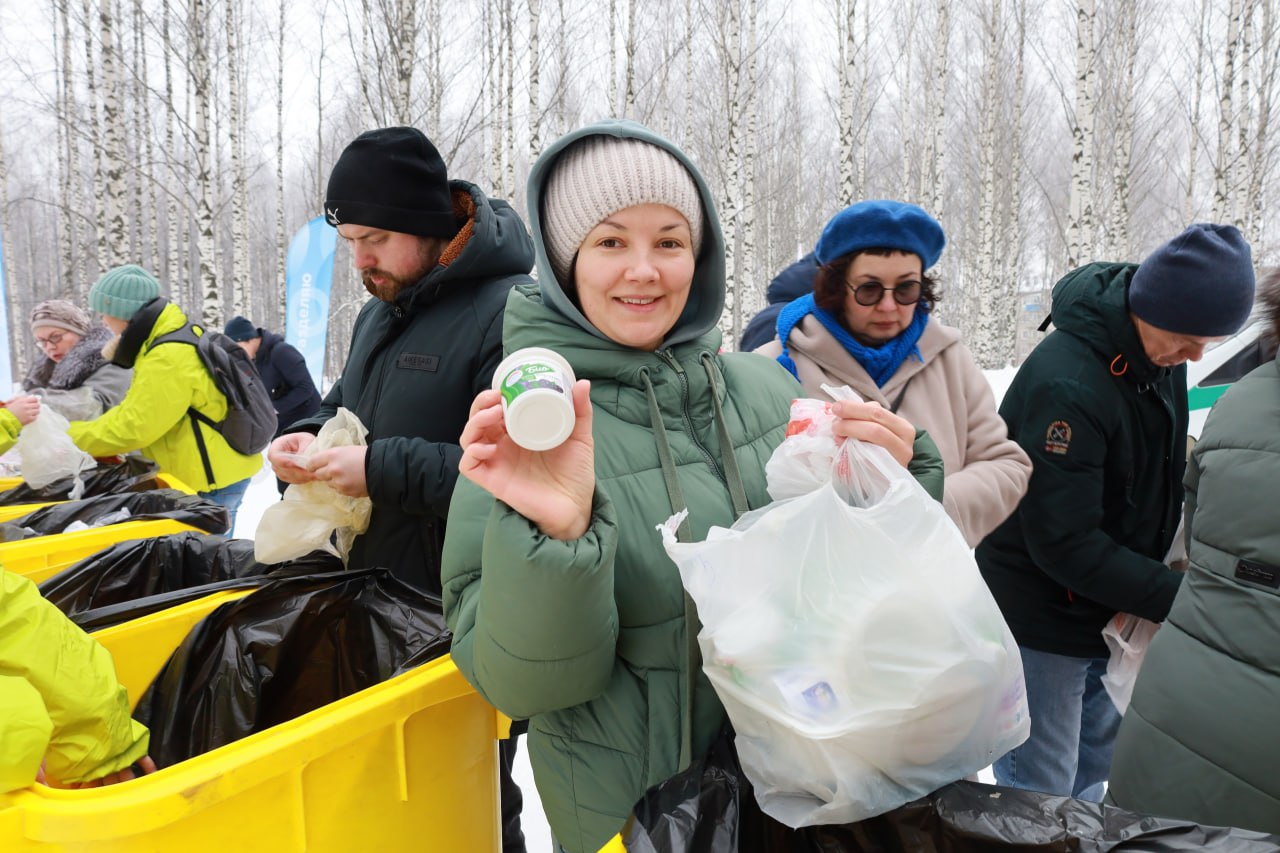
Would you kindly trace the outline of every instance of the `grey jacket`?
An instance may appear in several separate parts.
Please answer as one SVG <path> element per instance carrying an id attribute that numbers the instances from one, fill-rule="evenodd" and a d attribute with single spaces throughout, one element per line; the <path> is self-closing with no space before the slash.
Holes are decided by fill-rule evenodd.
<path id="1" fill-rule="evenodd" d="M 1273 361 L 1254 370 L 1224 395 L 1211 413 L 1184 476 L 1190 566 L 1167 619 L 1150 646 L 1116 741 L 1108 797 L 1122 807 L 1156 815 L 1276 833 L 1280 831 L 1280 740 L 1276 733 L 1276 712 L 1280 705 L 1280 528 L 1275 510 L 1280 499 L 1280 365 Z"/>

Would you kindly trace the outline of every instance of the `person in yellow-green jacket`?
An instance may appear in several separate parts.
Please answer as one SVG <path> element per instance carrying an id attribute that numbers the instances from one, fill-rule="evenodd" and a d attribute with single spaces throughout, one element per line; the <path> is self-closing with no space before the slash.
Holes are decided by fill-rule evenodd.
<path id="1" fill-rule="evenodd" d="M 20 395 L 0 405 L 0 453 L 7 452 L 16 442 L 22 427 L 34 420 L 39 415 L 40 405 L 39 398 L 33 395 Z"/>
<path id="2" fill-rule="evenodd" d="M 38 780 L 66 787 L 88 787 L 133 779 L 135 762 L 144 773 L 156 768 L 147 754 L 150 736 L 145 726 L 131 719 L 126 689 L 118 682 L 111 654 L 64 616 L 29 580 L 0 569 L 0 793 L 26 787 Z"/>
<path id="3" fill-rule="evenodd" d="M 96 457 L 111 456 L 137 450 L 211 501 L 227 507 L 233 529 L 236 512 L 251 477 L 261 469 L 263 461 L 259 454 L 246 455 L 233 450 L 219 432 L 188 414 L 193 410 L 216 424 L 226 417 L 228 405 L 194 348 L 187 345 L 154 345 L 157 338 L 183 328 L 189 321 L 179 306 L 162 297 L 158 281 L 140 266 L 128 265 L 110 269 L 90 288 L 89 306 L 118 337 L 103 351 L 115 364 L 135 370 L 132 382 L 123 400 L 93 421 L 73 421 L 68 433 L 78 447 Z"/>

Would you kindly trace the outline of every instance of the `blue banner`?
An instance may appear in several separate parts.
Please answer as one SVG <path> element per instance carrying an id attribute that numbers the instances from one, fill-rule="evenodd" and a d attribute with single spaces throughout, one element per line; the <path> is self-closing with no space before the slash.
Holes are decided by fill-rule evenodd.
<path id="1" fill-rule="evenodd" d="M 324 392 L 323 376 L 330 293 L 337 236 L 336 229 L 327 224 L 323 215 L 311 220 L 296 232 L 289 247 L 286 266 L 286 314 L 285 337 L 287 342 L 299 350 L 317 387 Z"/>
<path id="2" fill-rule="evenodd" d="M 0 399 L 8 400 L 14 387 L 14 378 L 12 370 L 11 347 L 7 315 L 9 303 L 6 284 L 3 245 L 3 234 L 0 232 L 0 376 L 4 384 L 0 389 Z"/>

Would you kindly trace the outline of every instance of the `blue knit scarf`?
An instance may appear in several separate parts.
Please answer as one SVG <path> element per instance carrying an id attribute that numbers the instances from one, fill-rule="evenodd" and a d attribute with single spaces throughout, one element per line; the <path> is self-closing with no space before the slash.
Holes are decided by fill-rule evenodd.
<path id="1" fill-rule="evenodd" d="M 919 304 L 911 323 L 903 332 L 879 347 L 866 346 L 858 342 L 834 316 L 816 305 L 813 294 L 810 293 L 786 305 L 778 317 L 776 329 L 783 350 L 776 360 L 798 379 L 796 366 L 789 354 L 788 339 L 793 328 L 808 314 L 813 314 L 824 327 L 866 371 L 878 387 L 883 387 L 910 355 L 923 360 L 917 344 L 928 321 L 928 310 Z"/>

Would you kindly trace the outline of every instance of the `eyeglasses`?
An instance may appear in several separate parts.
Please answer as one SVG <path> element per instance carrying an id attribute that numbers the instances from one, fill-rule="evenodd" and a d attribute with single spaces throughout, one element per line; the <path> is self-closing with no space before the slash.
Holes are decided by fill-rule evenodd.
<path id="1" fill-rule="evenodd" d="M 874 306 L 879 304 L 886 292 L 891 292 L 896 303 L 905 306 L 917 303 L 921 297 L 922 285 L 921 281 L 908 281 L 891 288 L 887 288 L 879 282 L 869 282 L 855 286 L 847 283 L 847 287 L 854 295 L 855 301 L 862 306 Z"/>
<path id="2" fill-rule="evenodd" d="M 44 338 L 37 337 L 36 342 L 40 348 L 54 347 L 58 346 L 67 333 L 61 332 L 56 332 Z"/>

